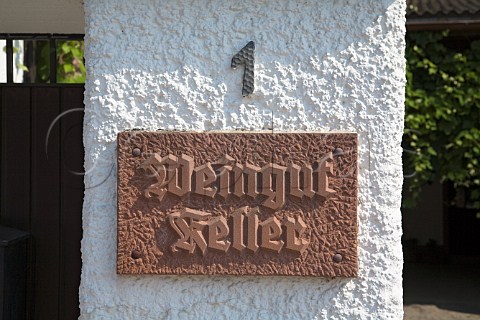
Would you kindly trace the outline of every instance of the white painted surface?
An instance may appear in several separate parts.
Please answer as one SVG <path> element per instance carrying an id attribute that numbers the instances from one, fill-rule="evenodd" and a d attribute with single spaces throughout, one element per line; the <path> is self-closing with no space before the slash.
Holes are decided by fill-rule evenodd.
<path id="1" fill-rule="evenodd" d="M 24 61 L 25 45 L 25 41 L 23 40 L 13 40 L 12 43 L 14 49 L 13 58 L 13 82 L 16 83 L 23 83 L 24 79 L 24 70 L 20 67 L 23 66 Z"/>
<path id="2" fill-rule="evenodd" d="M 24 77 L 24 72 L 21 67 L 24 62 L 24 40 L 13 40 L 12 44 L 14 49 L 13 58 L 13 83 L 23 83 Z M 7 83 L 7 68 L 6 45 L 6 40 L 0 40 L 0 83 Z"/>
<path id="3" fill-rule="evenodd" d="M 77 33 L 84 34 L 84 21 L 83 0 L 0 0 L 0 33 Z"/>
<path id="4" fill-rule="evenodd" d="M 87 60 L 86 106 L 84 136 L 86 152 L 86 194 L 84 206 L 82 252 L 83 264 L 80 300 L 82 319 L 402 319 L 402 264 L 400 199 L 402 182 L 401 147 L 404 107 L 404 0 L 339 0 L 305 1 L 161 0 L 86 0 L 86 62 Z M 115 272 L 116 238 L 116 133 L 131 128 L 194 130 L 256 130 L 272 128 L 272 113 L 274 130 L 291 130 L 354 131 L 359 133 L 359 278 L 353 279 L 290 278 L 286 277 L 203 277 L 117 276 Z M 251 98 L 241 98 L 241 70 L 230 70 L 230 58 L 250 40 L 256 40 L 256 90 Z"/>
<path id="5" fill-rule="evenodd" d="M 5 83 L 7 80 L 7 76 L 6 51 L 5 53 L 6 47 L 6 40 L 0 40 L 0 83 Z"/>

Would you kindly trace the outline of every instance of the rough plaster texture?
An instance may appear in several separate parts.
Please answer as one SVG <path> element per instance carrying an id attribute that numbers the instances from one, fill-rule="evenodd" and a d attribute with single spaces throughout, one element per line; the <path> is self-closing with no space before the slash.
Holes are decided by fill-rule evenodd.
<path id="1" fill-rule="evenodd" d="M 288 1 L 178 0 L 174 1 L 86 0 L 85 5 L 88 80 L 86 84 L 84 138 L 86 153 L 86 191 L 83 216 L 84 238 L 82 242 L 83 269 L 80 295 L 81 319 L 402 319 L 402 264 L 400 203 L 402 179 L 400 142 L 403 128 L 405 4 L 403 0 L 320 0 Z M 116 275 L 116 133 L 131 128 L 194 130 L 252 130 L 271 129 L 278 131 L 297 130 L 346 131 L 359 133 L 359 244 L 359 277 L 355 279 L 336 279 L 281 277 L 219 277 L 131 276 Z M 241 70 L 230 70 L 230 60 L 250 39 L 256 41 L 256 90 L 250 98 L 241 97 Z"/>

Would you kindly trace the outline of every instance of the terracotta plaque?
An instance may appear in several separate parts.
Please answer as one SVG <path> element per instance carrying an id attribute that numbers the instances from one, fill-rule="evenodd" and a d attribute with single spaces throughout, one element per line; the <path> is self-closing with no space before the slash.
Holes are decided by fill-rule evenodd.
<path id="1" fill-rule="evenodd" d="M 118 233 L 117 274 L 210 275 L 273 275 L 339 277 L 355 277 L 357 273 L 357 135 L 353 133 L 209 133 L 128 131 L 118 134 Z"/>

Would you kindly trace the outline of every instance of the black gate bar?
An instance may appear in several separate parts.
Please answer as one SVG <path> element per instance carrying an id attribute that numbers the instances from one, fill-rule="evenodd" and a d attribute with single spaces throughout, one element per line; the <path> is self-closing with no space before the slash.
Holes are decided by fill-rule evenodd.
<path id="1" fill-rule="evenodd" d="M 6 71 L 7 69 L 7 83 L 13 83 L 13 40 L 11 39 L 7 39 L 6 42 L 6 52 L 7 66 Z"/>

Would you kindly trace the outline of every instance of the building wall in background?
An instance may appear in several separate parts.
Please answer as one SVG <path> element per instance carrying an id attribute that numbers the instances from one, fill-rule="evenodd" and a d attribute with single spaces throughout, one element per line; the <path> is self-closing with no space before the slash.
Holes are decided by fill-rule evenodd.
<path id="1" fill-rule="evenodd" d="M 0 33 L 75 33 L 84 34 L 84 21 L 83 0 L 78 0 L 4 0 L 0 2 Z"/>
<path id="2" fill-rule="evenodd" d="M 303 1 L 163 0 L 85 0 L 87 73 L 84 128 L 86 187 L 83 217 L 82 259 L 83 265 L 80 293 L 81 319 L 402 319 L 402 262 L 400 201 L 402 184 L 401 142 L 403 127 L 405 71 L 404 51 L 405 21 L 405 4 L 403 0 L 307 0 Z M 354 279 L 271 277 L 120 276 L 116 273 L 116 139 L 118 132 L 134 128 L 205 131 L 211 130 L 336 131 L 358 132 L 359 136 L 359 199 L 358 208 L 359 230 L 359 277 Z M 256 41 L 256 90 L 250 98 L 241 97 L 241 70 L 231 70 L 231 57 L 250 40 Z"/>

